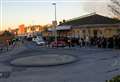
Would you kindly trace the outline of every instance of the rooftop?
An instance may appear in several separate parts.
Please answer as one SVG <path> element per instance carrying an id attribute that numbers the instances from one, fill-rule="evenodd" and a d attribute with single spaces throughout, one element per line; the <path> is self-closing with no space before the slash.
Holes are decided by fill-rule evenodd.
<path id="1" fill-rule="evenodd" d="M 67 21 L 61 24 L 60 23 L 60 27 L 62 25 L 70 25 L 74 26 L 79 25 L 90 25 L 103 24 L 120 24 L 120 20 L 118 19 L 112 18 L 105 16 L 100 15 L 95 13 L 93 13 L 79 17 L 68 20 L 65 20 Z"/>

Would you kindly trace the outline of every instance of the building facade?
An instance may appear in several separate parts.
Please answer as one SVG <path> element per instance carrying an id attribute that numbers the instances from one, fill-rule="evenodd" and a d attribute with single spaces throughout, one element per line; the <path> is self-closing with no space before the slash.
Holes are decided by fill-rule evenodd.
<path id="1" fill-rule="evenodd" d="M 93 13 L 94 14 L 91 14 L 77 18 L 69 20 L 64 23 L 60 24 L 57 28 L 58 36 L 69 37 L 79 38 L 81 37 L 83 38 L 87 36 L 92 37 L 96 37 L 94 36 L 98 37 L 103 36 L 107 38 L 109 37 L 113 37 L 112 36 L 120 34 L 120 20 L 107 17 Z"/>

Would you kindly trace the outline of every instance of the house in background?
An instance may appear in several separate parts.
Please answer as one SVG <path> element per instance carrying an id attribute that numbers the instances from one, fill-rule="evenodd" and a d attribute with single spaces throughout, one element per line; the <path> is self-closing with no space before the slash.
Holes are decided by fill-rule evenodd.
<path id="1" fill-rule="evenodd" d="M 25 25 L 24 24 L 21 24 L 20 26 L 19 24 L 18 33 L 16 34 L 20 35 L 24 35 L 26 31 L 25 29 Z"/>
<path id="2" fill-rule="evenodd" d="M 90 14 L 76 18 L 70 20 L 64 21 L 66 22 L 59 24 L 61 25 L 58 25 L 56 29 L 57 29 L 58 36 L 69 37 L 74 37 L 78 38 L 81 37 L 83 38 L 87 36 L 92 37 L 97 36 L 97 37 L 101 36 L 108 37 L 106 38 L 111 37 L 114 35 L 116 35 L 120 33 L 120 20 L 112 18 L 106 17 L 95 13 L 91 13 L 93 14 Z"/>
<path id="3" fill-rule="evenodd" d="M 31 26 L 26 26 L 26 33 L 30 33 L 37 32 L 42 32 L 43 31 L 43 27 L 40 25 L 29 25 Z"/>
<path id="4" fill-rule="evenodd" d="M 24 36 L 29 35 L 27 36 L 32 35 L 32 36 L 35 35 L 39 34 L 43 31 L 43 27 L 40 25 L 33 25 L 27 26 L 23 25 L 19 25 L 18 34 L 19 35 L 26 35 Z"/>

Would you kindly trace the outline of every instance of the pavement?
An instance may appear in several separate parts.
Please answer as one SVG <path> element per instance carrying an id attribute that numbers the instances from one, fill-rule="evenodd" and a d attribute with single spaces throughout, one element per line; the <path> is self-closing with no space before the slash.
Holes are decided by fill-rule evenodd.
<path id="1" fill-rule="evenodd" d="M 0 68 L 1 72 L 5 71 L 9 71 L 10 72 L 10 76 L 7 78 L 0 78 L 0 82 L 106 82 L 104 81 L 112 78 L 112 77 L 116 75 L 120 75 L 120 50 L 111 49 L 85 48 L 74 47 L 72 48 L 50 48 L 40 47 L 33 44 L 35 43 L 30 43 L 23 46 L 22 47 L 9 52 L 9 55 L 8 53 L 6 54 L 0 55 Z M 15 59 L 17 58 L 29 56 L 42 55 L 46 54 L 48 55 L 51 54 L 70 55 L 76 56 L 78 59 L 78 61 L 70 64 L 61 65 L 57 66 L 41 67 L 18 67 L 10 65 L 10 61 Z"/>

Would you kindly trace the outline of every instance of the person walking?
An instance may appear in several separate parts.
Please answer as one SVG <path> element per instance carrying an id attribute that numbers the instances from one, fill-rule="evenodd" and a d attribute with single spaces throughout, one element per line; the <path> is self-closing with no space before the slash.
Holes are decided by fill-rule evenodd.
<path id="1" fill-rule="evenodd" d="M 6 46 L 8 52 L 9 44 L 9 40 L 6 40 Z"/>
<path id="2" fill-rule="evenodd" d="M 14 39 L 16 38 L 12 39 L 12 44 L 14 49 L 16 46 L 16 39 Z"/>

